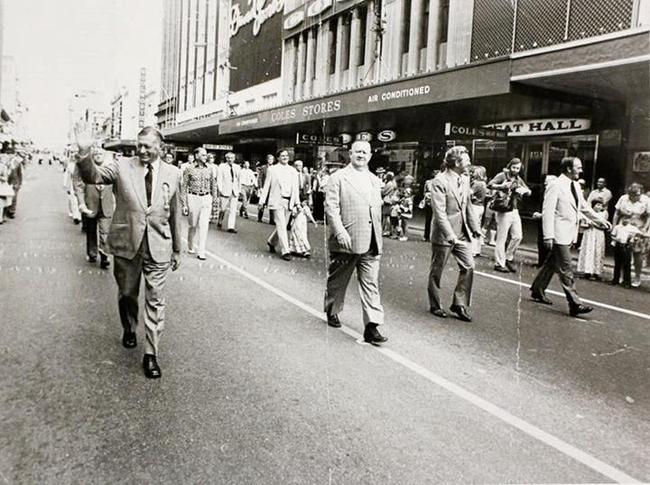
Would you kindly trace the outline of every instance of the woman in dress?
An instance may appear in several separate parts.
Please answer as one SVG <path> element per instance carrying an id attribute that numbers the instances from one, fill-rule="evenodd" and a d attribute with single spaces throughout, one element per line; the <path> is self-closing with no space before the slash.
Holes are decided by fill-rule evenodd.
<path id="1" fill-rule="evenodd" d="M 650 225 L 650 200 L 647 196 L 643 194 L 643 186 L 635 182 L 630 185 L 624 195 L 620 197 L 615 207 L 615 212 L 613 218 L 613 225 L 616 225 L 621 217 L 629 218 L 630 223 L 639 229 L 642 233 L 647 233 Z M 643 261 L 647 248 L 646 238 L 638 238 L 634 244 L 633 251 L 633 263 L 635 276 L 632 282 L 632 287 L 639 287 L 641 284 L 641 278 L 643 266 Z"/>
<path id="2" fill-rule="evenodd" d="M 582 274 L 586 278 L 600 280 L 603 267 L 603 260 L 605 253 L 605 233 L 603 229 L 598 227 L 590 221 L 583 232 L 583 237 L 580 247 L 577 271 Z M 604 202 L 600 199 L 592 199 L 591 205 L 596 213 L 607 220 L 607 213 Z"/>
<path id="3" fill-rule="evenodd" d="M 476 215 L 477 221 L 481 224 L 485 210 L 485 203 L 488 191 L 487 186 L 487 176 L 485 167 L 481 166 L 473 166 L 470 173 L 471 193 L 471 203 Z M 472 244 L 474 257 L 480 257 L 484 237 L 481 236 L 472 240 Z"/>

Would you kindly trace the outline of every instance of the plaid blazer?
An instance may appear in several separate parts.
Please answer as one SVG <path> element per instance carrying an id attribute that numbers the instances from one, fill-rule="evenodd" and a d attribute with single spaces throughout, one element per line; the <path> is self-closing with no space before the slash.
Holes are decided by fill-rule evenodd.
<path id="1" fill-rule="evenodd" d="M 364 254 L 369 250 L 373 232 L 377 244 L 379 255 L 382 251 L 382 227 L 381 222 L 382 200 L 379 178 L 369 172 L 372 185 L 370 191 L 361 189 L 356 186 L 356 178 L 350 176 L 351 171 L 357 170 L 349 165 L 332 174 L 327 184 L 325 204 L 330 233 L 329 246 L 331 252 L 346 252 L 354 254 Z M 343 231 L 347 231 L 352 241 L 352 251 L 344 250 L 335 239 Z M 370 196 L 366 197 L 367 192 Z"/>

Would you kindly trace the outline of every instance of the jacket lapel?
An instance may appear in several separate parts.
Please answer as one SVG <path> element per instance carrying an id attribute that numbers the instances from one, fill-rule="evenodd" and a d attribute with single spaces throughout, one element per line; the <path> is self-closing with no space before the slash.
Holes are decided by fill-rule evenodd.
<path id="1" fill-rule="evenodd" d="M 166 179 L 165 174 L 166 176 L 166 167 L 162 161 L 160 161 L 159 166 L 159 170 L 154 190 L 152 201 L 152 207 L 154 207 L 162 197 L 164 195 L 162 190 L 163 184 Z"/>
<path id="2" fill-rule="evenodd" d="M 132 158 L 130 161 L 131 168 L 130 173 L 135 193 L 142 206 L 145 210 L 147 209 L 146 200 L 146 191 L 144 179 L 145 170 L 141 162 L 136 158 Z"/>

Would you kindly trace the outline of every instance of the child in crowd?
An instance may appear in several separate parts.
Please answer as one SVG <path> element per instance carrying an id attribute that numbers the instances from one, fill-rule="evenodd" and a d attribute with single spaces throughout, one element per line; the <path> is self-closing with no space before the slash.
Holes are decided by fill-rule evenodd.
<path id="1" fill-rule="evenodd" d="M 636 237 L 640 237 L 641 231 L 636 227 L 630 223 L 629 218 L 623 218 L 620 219 L 617 225 L 613 228 L 611 245 L 615 247 L 614 258 L 614 273 L 611 285 L 619 285 L 622 273 L 623 279 L 623 285 L 627 288 L 631 288 L 631 269 L 632 249 Z"/>
<path id="2" fill-rule="evenodd" d="M 399 196 L 395 198 L 392 206 L 390 215 L 392 228 L 392 233 L 391 238 L 406 242 L 408 239 L 407 233 L 408 225 L 408 221 L 413 217 L 413 193 L 409 182 L 399 192 Z"/>
<path id="3" fill-rule="evenodd" d="M 587 221 L 580 247 L 577 271 L 582 274 L 585 278 L 599 280 L 603 267 L 605 251 L 605 230 L 597 226 L 591 221 Z M 597 198 L 592 200 L 591 205 L 595 212 L 604 219 L 608 217 L 604 202 Z"/>
<path id="4" fill-rule="evenodd" d="M 292 255 L 300 257 L 309 258 L 311 257 L 311 247 L 308 238 L 308 230 L 307 225 L 310 220 L 314 225 L 318 225 L 312 214 L 307 200 L 304 200 L 293 219 L 291 226 L 289 237 L 289 248 Z"/>

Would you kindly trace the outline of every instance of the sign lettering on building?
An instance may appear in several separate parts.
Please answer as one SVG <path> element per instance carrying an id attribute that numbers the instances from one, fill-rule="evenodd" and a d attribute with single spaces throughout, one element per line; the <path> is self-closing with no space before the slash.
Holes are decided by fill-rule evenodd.
<path id="1" fill-rule="evenodd" d="M 540 136 L 585 131 L 591 128 L 591 120 L 583 118 L 553 118 L 549 119 L 543 119 L 521 120 L 501 122 L 483 126 L 486 128 L 493 128 L 506 131 L 509 137 Z"/>
<path id="2" fill-rule="evenodd" d="M 257 37 L 263 24 L 277 13 L 282 12 L 284 8 L 284 0 L 257 0 L 253 0 L 250 8 L 246 12 L 242 14 L 239 4 L 232 4 L 231 9 L 230 34 L 231 38 L 236 35 L 242 27 L 252 22 L 253 24 L 253 35 Z"/>
<path id="3" fill-rule="evenodd" d="M 384 130 L 380 132 L 379 132 L 377 136 L 377 139 L 382 142 L 386 143 L 394 140 L 397 136 L 395 131 L 391 130 Z"/>
<path id="4" fill-rule="evenodd" d="M 234 149 L 233 145 L 219 144 L 203 144 L 203 148 L 207 150 L 220 150 L 231 151 Z"/>
<path id="5" fill-rule="evenodd" d="M 506 138 L 508 136 L 508 132 L 504 130 L 493 128 L 480 127 L 464 126 L 449 122 L 445 123 L 444 135 L 448 137 L 461 136 L 467 136 L 475 138 L 500 139 Z"/>
<path id="6" fill-rule="evenodd" d="M 296 144 L 318 145 L 341 146 L 343 145 L 341 138 L 336 136 L 319 135 L 303 133 L 296 133 Z"/>

